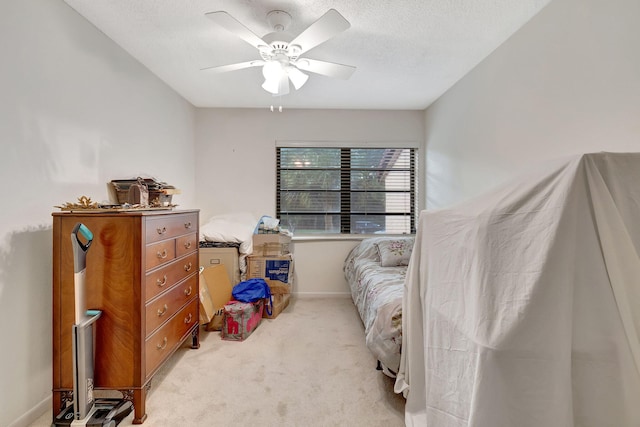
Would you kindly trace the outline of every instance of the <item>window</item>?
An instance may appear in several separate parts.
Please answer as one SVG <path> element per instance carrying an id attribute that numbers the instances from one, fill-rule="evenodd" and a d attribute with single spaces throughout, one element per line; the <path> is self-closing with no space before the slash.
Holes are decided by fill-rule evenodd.
<path id="1" fill-rule="evenodd" d="M 297 233 L 349 234 L 362 233 L 401 234 L 414 233 L 417 209 L 416 166 L 416 148 L 404 148 L 284 147 L 277 146 L 277 188 L 276 213 L 282 225 Z"/>

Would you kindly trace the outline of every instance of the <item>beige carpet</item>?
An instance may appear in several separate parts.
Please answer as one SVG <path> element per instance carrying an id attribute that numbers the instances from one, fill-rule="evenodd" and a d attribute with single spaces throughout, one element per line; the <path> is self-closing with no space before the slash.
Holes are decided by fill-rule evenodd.
<path id="1" fill-rule="evenodd" d="M 364 328 L 351 299 L 294 299 L 286 310 L 273 320 L 264 320 L 245 342 L 222 341 L 218 332 L 201 331 L 201 349 L 181 348 L 155 377 L 147 401 L 148 418 L 143 425 L 152 427 L 175 426 L 185 427 L 200 426 L 404 426 L 404 398 L 393 393 L 393 380 L 375 369 L 376 362 L 364 345 Z M 47 412 L 32 427 L 50 426 L 51 414 Z M 119 425 L 131 426 L 131 414 Z"/>

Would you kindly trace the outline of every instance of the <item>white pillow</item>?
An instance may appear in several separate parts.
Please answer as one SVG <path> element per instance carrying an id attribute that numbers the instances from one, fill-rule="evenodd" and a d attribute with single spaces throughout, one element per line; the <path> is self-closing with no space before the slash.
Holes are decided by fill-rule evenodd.
<path id="1" fill-rule="evenodd" d="M 214 216 L 206 223 L 200 227 L 200 239 L 213 242 L 218 242 L 243 243 L 252 240 L 253 231 L 259 219 L 250 213 L 241 213 L 239 214 L 229 214 Z"/>
<path id="2" fill-rule="evenodd" d="M 408 266 L 414 243 L 414 237 L 409 238 L 397 238 L 381 241 L 376 244 L 380 258 L 381 266 L 385 267 L 404 266 Z"/>

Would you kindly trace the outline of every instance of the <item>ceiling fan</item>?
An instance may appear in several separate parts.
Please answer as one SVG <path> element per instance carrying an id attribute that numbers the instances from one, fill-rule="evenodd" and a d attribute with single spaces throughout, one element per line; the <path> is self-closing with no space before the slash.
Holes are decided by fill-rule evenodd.
<path id="1" fill-rule="evenodd" d="M 352 75 L 356 68 L 352 66 L 300 57 L 303 54 L 315 47 L 349 28 L 350 24 L 336 9 L 331 9 L 295 38 L 285 31 L 291 21 L 291 16 L 286 12 L 279 10 L 270 11 L 267 15 L 267 20 L 273 31 L 260 38 L 245 26 L 223 10 L 204 14 L 219 25 L 258 49 L 261 59 L 228 65 L 203 68 L 202 70 L 219 73 L 261 66 L 264 78 L 262 88 L 276 96 L 289 94 L 289 80 L 298 91 L 306 82 L 309 76 L 300 70 L 336 78 L 347 79 Z"/>

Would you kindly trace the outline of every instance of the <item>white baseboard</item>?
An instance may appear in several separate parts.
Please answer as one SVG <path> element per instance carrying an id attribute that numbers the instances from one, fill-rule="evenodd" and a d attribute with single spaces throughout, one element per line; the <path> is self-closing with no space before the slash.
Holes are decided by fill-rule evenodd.
<path id="1" fill-rule="evenodd" d="M 348 292 L 295 292 L 291 295 L 296 298 L 306 299 L 311 298 L 351 298 L 351 294 Z"/>
<path id="2" fill-rule="evenodd" d="M 7 427 L 27 427 L 31 425 L 36 421 L 44 414 L 51 409 L 52 402 L 52 398 L 53 397 L 49 396 L 43 400 L 30 410 L 21 416 Z"/>

